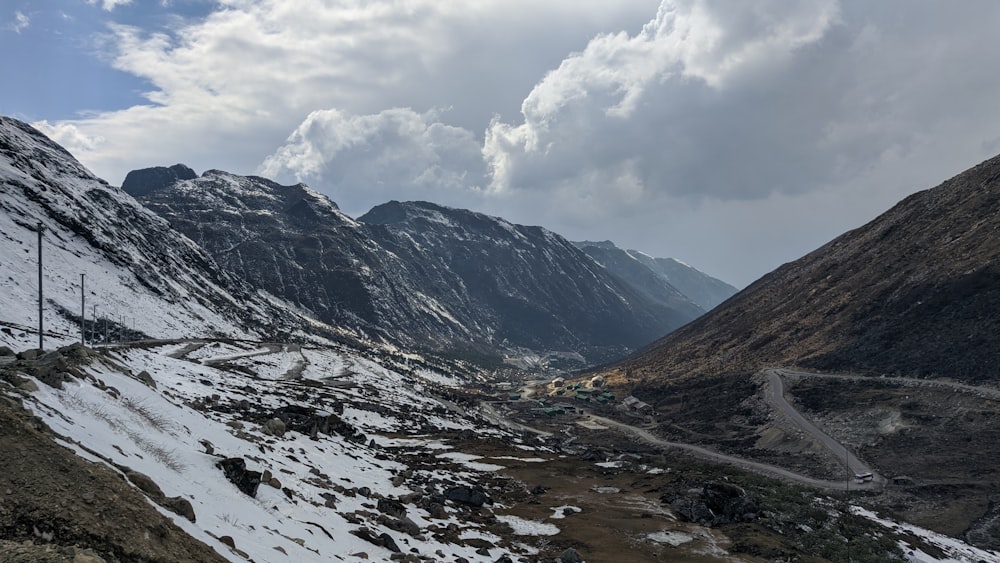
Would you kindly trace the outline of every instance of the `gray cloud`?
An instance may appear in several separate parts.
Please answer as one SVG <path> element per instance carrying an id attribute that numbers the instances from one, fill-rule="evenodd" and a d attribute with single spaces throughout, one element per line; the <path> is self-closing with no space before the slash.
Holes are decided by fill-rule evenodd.
<path id="1" fill-rule="evenodd" d="M 558 1 L 490 0 L 468 4 L 414 0 L 409 2 L 327 3 L 298 11 L 277 0 L 226 3 L 224 11 L 156 33 L 118 25 L 111 29 L 115 67 L 150 81 L 149 104 L 45 126 L 97 172 L 115 182 L 131 168 L 182 161 L 198 169 L 216 168 L 304 179 L 352 212 L 392 199 L 427 199 L 501 215 L 515 222 L 543 225 L 572 238 L 608 238 L 653 254 L 677 257 L 739 285 L 869 219 L 911 191 L 929 186 L 995 153 L 1000 140 L 1000 72 L 995 72 L 1000 4 L 985 0 L 947 4 L 906 0 L 769 0 L 754 2 L 703 0 Z"/>

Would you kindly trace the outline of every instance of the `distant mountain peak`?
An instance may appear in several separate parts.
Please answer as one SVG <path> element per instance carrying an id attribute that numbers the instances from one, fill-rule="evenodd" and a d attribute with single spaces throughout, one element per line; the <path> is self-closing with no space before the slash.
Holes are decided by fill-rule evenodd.
<path id="1" fill-rule="evenodd" d="M 704 311 L 710 310 L 736 293 L 736 288 L 673 258 L 656 258 L 637 250 L 623 250 L 610 240 L 598 241 L 582 241 L 573 243 L 602 265 L 618 275 L 642 291 L 671 300 L 676 299 L 672 292 L 677 292 L 698 306 Z"/>

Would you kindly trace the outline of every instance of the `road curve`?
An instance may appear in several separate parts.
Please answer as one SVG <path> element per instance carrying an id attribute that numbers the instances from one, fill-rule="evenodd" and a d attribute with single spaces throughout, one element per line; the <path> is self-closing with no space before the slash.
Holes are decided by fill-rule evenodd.
<path id="1" fill-rule="evenodd" d="M 767 368 L 762 371 L 767 378 L 767 385 L 764 392 L 764 398 L 775 410 L 787 416 L 792 423 L 816 439 L 833 454 L 835 458 L 844 461 L 849 472 L 856 474 L 872 473 L 874 477 L 872 483 L 855 483 L 854 488 L 869 488 L 885 486 L 885 479 L 873 471 L 869 465 L 857 458 L 853 452 L 821 430 L 792 406 L 784 397 L 784 382 L 781 376 L 786 371 L 779 368 Z M 810 375 L 800 372 L 795 372 L 796 375 Z"/>
<path id="2" fill-rule="evenodd" d="M 827 481 L 806 476 L 781 467 L 721 453 L 696 445 L 664 440 L 645 430 L 611 419 L 592 414 L 588 414 L 589 419 L 632 435 L 648 443 L 658 447 L 684 450 L 698 457 L 709 461 L 733 465 L 755 472 L 777 477 L 815 488 L 827 490 L 856 490 L 873 489 L 877 487 L 872 483 L 859 484 L 852 481 Z"/>
<path id="3" fill-rule="evenodd" d="M 882 490 L 886 483 L 886 479 L 873 471 L 869 465 L 856 457 L 850 450 L 825 433 L 793 407 L 784 397 L 784 383 L 781 376 L 784 371 L 780 368 L 768 368 L 762 371 L 767 378 L 767 385 L 764 391 L 764 398 L 772 408 L 788 417 L 790 422 L 815 438 L 833 453 L 837 459 L 843 460 L 849 473 L 848 478 L 842 481 L 832 481 L 817 479 L 777 466 L 733 456 L 692 444 L 663 440 L 646 430 L 590 413 L 586 413 L 590 420 L 632 435 L 656 447 L 681 449 L 706 460 L 734 465 L 756 472 L 774 476 L 816 488 L 828 490 Z M 852 477 L 856 474 L 870 473 L 874 474 L 871 482 L 859 483 Z M 799 376 L 808 376 L 813 375 L 803 372 L 787 372 Z"/>

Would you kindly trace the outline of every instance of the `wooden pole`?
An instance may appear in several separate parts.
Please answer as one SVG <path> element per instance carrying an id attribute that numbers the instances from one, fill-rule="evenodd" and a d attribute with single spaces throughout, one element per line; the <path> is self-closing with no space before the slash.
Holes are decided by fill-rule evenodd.
<path id="1" fill-rule="evenodd" d="M 38 329 L 39 351 L 44 351 L 43 323 L 43 276 L 42 253 L 43 232 L 44 227 L 40 220 L 37 224 L 38 242 Z"/>
<path id="2" fill-rule="evenodd" d="M 85 331 L 85 273 L 80 273 L 81 281 L 81 324 L 80 328 L 81 336 L 81 344 L 86 346 Z"/>

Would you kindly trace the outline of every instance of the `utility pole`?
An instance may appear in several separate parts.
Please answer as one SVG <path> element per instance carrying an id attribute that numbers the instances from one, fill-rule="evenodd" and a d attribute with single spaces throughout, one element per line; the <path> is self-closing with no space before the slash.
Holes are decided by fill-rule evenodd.
<path id="1" fill-rule="evenodd" d="M 42 247 L 44 226 L 40 221 L 37 223 L 38 243 L 38 308 L 39 312 L 38 321 L 39 352 L 44 350 L 43 324 L 43 276 L 42 253 Z"/>
<path id="2" fill-rule="evenodd" d="M 86 346 L 85 331 L 85 273 L 80 273 L 81 285 L 81 324 L 80 328 L 81 336 L 81 344 Z"/>

